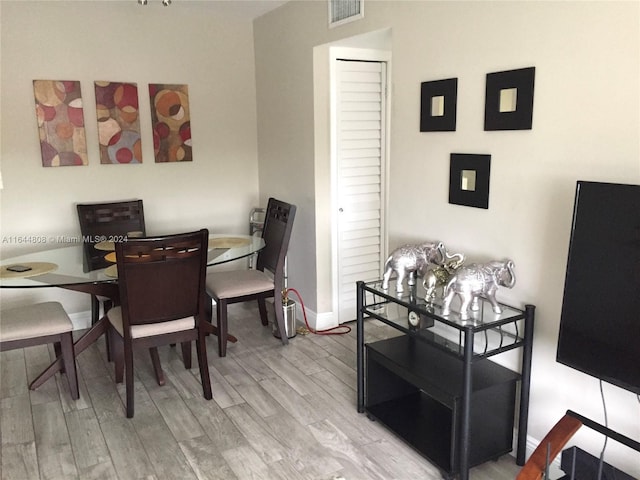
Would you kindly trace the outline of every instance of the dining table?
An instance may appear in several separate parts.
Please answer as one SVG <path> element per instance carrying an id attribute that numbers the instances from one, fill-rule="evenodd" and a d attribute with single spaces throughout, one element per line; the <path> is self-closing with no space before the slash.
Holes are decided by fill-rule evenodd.
<path id="1" fill-rule="evenodd" d="M 105 268 L 88 271 L 83 261 L 83 245 L 81 236 L 80 241 L 55 248 L 49 248 L 0 260 L 0 288 L 7 289 L 60 288 L 106 297 L 115 305 L 119 305 L 119 292 L 116 263 Z M 266 245 L 261 237 L 253 235 L 215 233 L 209 235 L 207 259 L 207 267 L 219 265 L 255 255 Z M 74 352 L 76 357 L 102 336 L 107 331 L 108 319 L 105 314 L 74 342 Z M 62 359 L 59 357 L 31 382 L 29 388 L 33 391 L 62 368 Z M 112 238 L 106 237 L 93 246 L 104 253 L 106 258 L 114 259 L 115 241 L 126 241 L 126 238 Z M 209 333 L 217 334 L 217 328 L 208 321 Z M 210 321 L 212 312 L 211 304 L 207 302 L 206 313 Z M 236 338 L 229 334 L 228 341 L 235 342 Z"/>

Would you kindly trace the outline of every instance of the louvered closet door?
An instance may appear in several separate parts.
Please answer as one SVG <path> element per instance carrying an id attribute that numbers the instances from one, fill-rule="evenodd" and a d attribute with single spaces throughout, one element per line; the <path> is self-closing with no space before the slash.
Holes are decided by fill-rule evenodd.
<path id="1" fill-rule="evenodd" d="M 356 293 L 355 282 L 359 280 L 369 281 L 380 278 L 382 265 L 383 227 L 383 198 L 384 134 L 386 75 L 386 65 L 382 62 L 338 61 L 337 76 L 337 142 L 338 234 L 338 283 L 339 323 L 355 320 L 356 304 Z"/>

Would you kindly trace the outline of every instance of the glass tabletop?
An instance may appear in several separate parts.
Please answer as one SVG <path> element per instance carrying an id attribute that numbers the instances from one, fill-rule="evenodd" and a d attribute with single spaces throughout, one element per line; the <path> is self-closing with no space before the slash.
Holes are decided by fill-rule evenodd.
<path id="1" fill-rule="evenodd" d="M 116 282 L 117 279 L 110 269 L 106 268 L 85 272 L 83 268 L 83 245 L 79 243 L 64 247 L 40 251 L 5 259 L 0 262 L 0 288 L 25 288 L 76 285 L 94 283 Z M 229 234 L 210 234 L 208 251 L 207 266 L 217 265 L 247 257 L 260 251 L 265 246 L 263 238 L 249 235 Z M 25 266 L 31 269 L 20 273 L 10 270 L 16 266 Z M 108 247 L 104 251 L 105 255 L 110 254 Z"/>

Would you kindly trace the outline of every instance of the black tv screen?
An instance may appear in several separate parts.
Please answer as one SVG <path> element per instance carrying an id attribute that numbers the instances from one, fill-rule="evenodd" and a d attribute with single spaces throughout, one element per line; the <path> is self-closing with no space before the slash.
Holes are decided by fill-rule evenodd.
<path id="1" fill-rule="evenodd" d="M 640 185 L 633 185 L 578 181 L 577 183 L 566 274 L 556 361 L 640 395 Z"/>

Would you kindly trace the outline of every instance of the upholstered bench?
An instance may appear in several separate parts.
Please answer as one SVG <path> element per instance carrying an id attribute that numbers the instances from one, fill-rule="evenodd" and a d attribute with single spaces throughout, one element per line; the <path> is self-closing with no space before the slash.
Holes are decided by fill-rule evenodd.
<path id="1" fill-rule="evenodd" d="M 69 384 L 70 394 L 73 399 L 79 399 L 79 393 L 72 335 L 73 325 L 65 310 L 59 302 L 44 302 L 0 311 L 0 351 L 5 351 L 37 345 L 56 343 L 60 343 L 64 368 Z"/>

